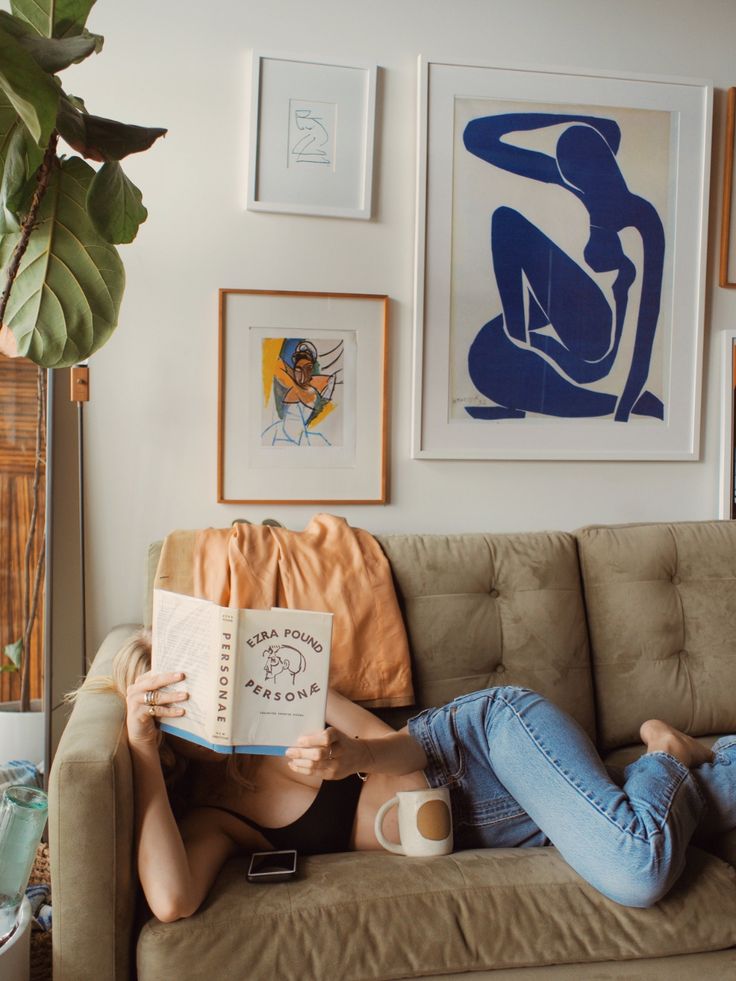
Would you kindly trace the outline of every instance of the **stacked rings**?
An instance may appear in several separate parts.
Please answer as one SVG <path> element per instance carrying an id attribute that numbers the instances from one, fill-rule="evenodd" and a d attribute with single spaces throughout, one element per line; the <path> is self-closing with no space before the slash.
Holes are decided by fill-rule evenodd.
<path id="1" fill-rule="evenodd" d="M 158 701 L 158 692 L 155 690 L 147 690 L 144 695 L 144 703 L 149 706 L 157 705 Z"/>

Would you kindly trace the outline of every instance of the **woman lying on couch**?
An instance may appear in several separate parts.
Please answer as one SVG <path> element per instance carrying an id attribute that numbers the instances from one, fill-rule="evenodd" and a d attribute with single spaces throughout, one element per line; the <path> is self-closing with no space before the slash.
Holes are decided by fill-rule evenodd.
<path id="1" fill-rule="evenodd" d="M 686 847 L 691 837 L 725 832 L 736 824 L 736 736 L 719 740 L 710 752 L 694 739 L 659 720 L 645 721 L 640 731 L 648 752 L 625 769 L 622 787 L 613 781 L 587 736 L 574 720 L 534 691 L 508 685 L 462 696 L 442 708 L 424 710 L 397 733 L 364 709 L 332 691 L 327 698 L 327 728 L 303 739 L 283 757 L 222 755 L 160 732 L 157 721 L 185 714 L 186 693 L 162 689 L 184 677 L 179 674 L 155 674 L 150 671 L 150 636 L 142 632 L 119 652 L 114 663 L 113 686 L 126 697 L 128 737 L 134 770 L 138 873 L 151 910 L 163 922 L 189 916 L 200 907 L 224 862 L 235 853 L 289 847 L 307 853 L 379 849 L 373 830 L 376 810 L 398 791 L 448 785 L 452 798 L 455 848 L 554 845 L 575 871 L 602 893 L 622 905 L 648 907 L 664 896 L 684 869 Z M 86 681 L 85 689 L 102 687 L 100 678 Z M 383 829 L 392 835 L 393 808 Z"/>

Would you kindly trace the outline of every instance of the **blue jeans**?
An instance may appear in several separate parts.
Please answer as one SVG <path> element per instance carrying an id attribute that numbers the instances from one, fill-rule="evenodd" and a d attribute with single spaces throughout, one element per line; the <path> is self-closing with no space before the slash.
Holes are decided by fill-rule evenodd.
<path id="1" fill-rule="evenodd" d="M 430 785 L 450 787 L 456 848 L 511 847 L 553 844 L 573 869 L 603 894 L 622 905 L 646 907 L 655 903 L 669 890 L 684 868 L 686 846 L 696 833 L 703 836 L 728 831 L 736 824 L 736 737 L 725 737 L 714 744 L 714 761 L 691 770 L 666 752 L 647 753 L 624 769 L 621 785 L 612 778 L 587 735 L 573 719 L 539 694 L 524 688 L 508 686 L 489 689 L 458 698 L 442 708 L 426 710 L 409 721 L 409 731 L 425 750 L 428 761 L 425 773 Z"/>

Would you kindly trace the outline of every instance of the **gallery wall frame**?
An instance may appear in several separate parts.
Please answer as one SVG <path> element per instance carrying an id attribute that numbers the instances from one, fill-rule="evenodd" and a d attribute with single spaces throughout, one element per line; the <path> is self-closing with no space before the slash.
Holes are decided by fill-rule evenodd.
<path id="1" fill-rule="evenodd" d="M 310 62 L 294 57 L 279 57 L 253 51 L 252 58 L 250 132 L 250 151 L 247 202 L 248 210 L 363 219 L 371 218 L 377 67 L 373 66 L 352 66 L 328 62 Z"/>
<path id="2" fill-rule="evenodd" d="M 736 87 L 731 87 L 727 94 L 723 189 L 722 197 L 721 220 L 720 258 L 719 269 L 719 285 L 725 288 L 736 289 L 736 281 L 731 278 L 731 240 L 733 236 L 732 223 L 733 188 L 736 129 Z"/>
<path id="3" fill-rule="evenodd" d="M 450 63 L 419 57 L 418 151 L 412 454 L 415 459 L 501 459 L 693 460 L 698 458 L 709 172 L 711 144 L 712 85 L 702 80 Z"/>
<path id="4" fill-rule="evenodd" d="M 234 289 L 219 290 L 218 450 L 217 501 L 221 503 L 317 504 L 385 504 L 388 499 L 387 446 L 387 395 L 389 299 L 386 295 Z"/>
<path id="5" fill-rule="evenodd" d="M 736 329 L 730 329 L 724 332 L 722 339 L 721 392 L 721 455 L 719 501 L 719 518 L 730 519 L 736 517 L 736 340 Z"/>

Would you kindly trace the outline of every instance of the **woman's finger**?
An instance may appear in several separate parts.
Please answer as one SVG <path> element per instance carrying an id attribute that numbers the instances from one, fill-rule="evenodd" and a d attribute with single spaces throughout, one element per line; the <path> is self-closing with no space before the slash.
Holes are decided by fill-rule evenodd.
<path id="1" fill-rule="evenodd" d="M 147 672 L 137 678 L 135 682 L 128 687 L 128 693 L 150 690 L 155 690 L 179 682 L 185 678 L 184 672 L 168 672 L 164 673 L 156 672 Z"/>
<path id="2" fill-rule="evenodd" d="M 139 715 L 142 720 L 149 718 L 154 719 L 154 718 L 177 717 L 184 715 L 186 710 L 182 708 L 164 705 L 160 705 L 142 706 Z"/>

